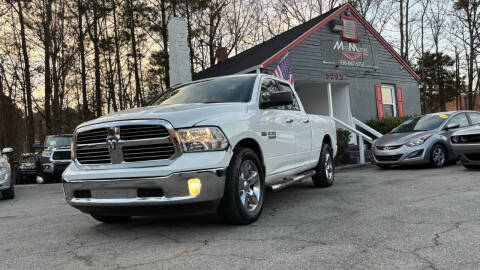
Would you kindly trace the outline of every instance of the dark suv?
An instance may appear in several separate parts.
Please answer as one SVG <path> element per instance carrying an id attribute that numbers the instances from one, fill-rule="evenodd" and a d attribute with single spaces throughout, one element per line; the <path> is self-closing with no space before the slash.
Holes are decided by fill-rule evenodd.
<path id="1" fill-rule="evenodd" d="M 33 153 L 23 153 L 20 157 L 16 171 L 16 184 L 24 184 L 30 181 L 34 181 L 35 177 L 39 174 L 41 166 L 40 165 L 40 155 Z"/>
<path id="2" fill-rule="evenodd" d="M 71 155 L 70 146 L 73 136 L 71 135 L 50 135 L 46 137 L 41 158 L 41 172 L 40 177 L 37 178 L 37 182 L 43 183 L 48 182 L 56 182 L 61 180 L 61 176 L 63 172 L 70 163 L 71 161 Z"/>

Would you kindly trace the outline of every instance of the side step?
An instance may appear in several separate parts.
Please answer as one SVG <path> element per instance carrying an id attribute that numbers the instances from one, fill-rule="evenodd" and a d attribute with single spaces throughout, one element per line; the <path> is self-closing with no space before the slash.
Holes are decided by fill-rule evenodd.
<path id="1" fill-rule="evenodd" d="M 283 182 L 269 186 L 267 186 L 267 189 L 271 191 L 277 191 L 285 188 L 297 182 L 299 182 L 304 179 L 312 176 L 315 175 L 316 171 L 314 170 L 309 170 L 293 177 L 294 178 L 288 178 L 284 179 L 284 182 Z"/>

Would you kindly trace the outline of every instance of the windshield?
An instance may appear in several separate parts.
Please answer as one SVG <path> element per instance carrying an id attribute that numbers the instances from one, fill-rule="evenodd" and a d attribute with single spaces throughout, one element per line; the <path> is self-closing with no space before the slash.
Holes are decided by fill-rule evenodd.
<path id="1" fill-rule="evenodd" d="M 72 136 L 47 136 L 45 140 L 45 146 L 48 147 L 65 147 L 70 146 L 70 144 L 72 140 Z"/>
<path id="2" fill-rule="evenodd" d="M 420 131 L 426 131 L 435 129 L 439 127 L 443 122 L 447 120 L 448 116 L 444 115 L 440 115 L 436 114 L 437 115 L 429 115 L 416 117 L 412 119 L 408 120 L 392 130 L 391 133 L 415 132 Z"/>
<path id="3" fill-rule="evenodd" d="M 236 77 L 220 78 L 197 82 L 171 89 L 159 97 L 152 105 L 184 104 L 197 103 L 219 103 L 242 102 L 247 102 L 250 100 L 255 76 L 244 76 L 240 77 Z"/>

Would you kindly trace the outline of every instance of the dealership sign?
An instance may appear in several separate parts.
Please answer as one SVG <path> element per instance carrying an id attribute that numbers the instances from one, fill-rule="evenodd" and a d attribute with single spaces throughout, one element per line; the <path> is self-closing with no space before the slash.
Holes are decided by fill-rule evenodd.
<path id="1" fill-rule="evenodd" d="M 333 45 L 333 52 L 338 52 L 341 54 L 336 57 L 339 65 L 350 66 L 362 67 L 366 66 L 365 62 L 365 58 L 369 56 L 369 52 L 367 48 L 363 47 L 358 43 L 349 42 L 341 41 L 336 41 Z"/>

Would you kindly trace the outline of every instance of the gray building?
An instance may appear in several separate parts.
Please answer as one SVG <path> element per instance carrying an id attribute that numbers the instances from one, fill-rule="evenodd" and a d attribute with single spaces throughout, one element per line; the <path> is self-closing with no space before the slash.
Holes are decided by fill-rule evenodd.
<path id="1" fill-rule="evenodd" d="M 355 127 L 370 119 L 388 117 L 420 114 L 419 76 L 415 72 L 351 5 L 345 4 L 300 25 L 278 35 L 231 58 L 219 59 L 217 65 L 193 75 L 194 80 L 211 77 L 226 75 L 258 72 L 272 74 L 283 57 L 288 54 L 292 65 L 295 88 L 299 94 L 308 113 L 327 115 L 333 115 L 339 123 L 344 123 L 351 127 Z"/>

